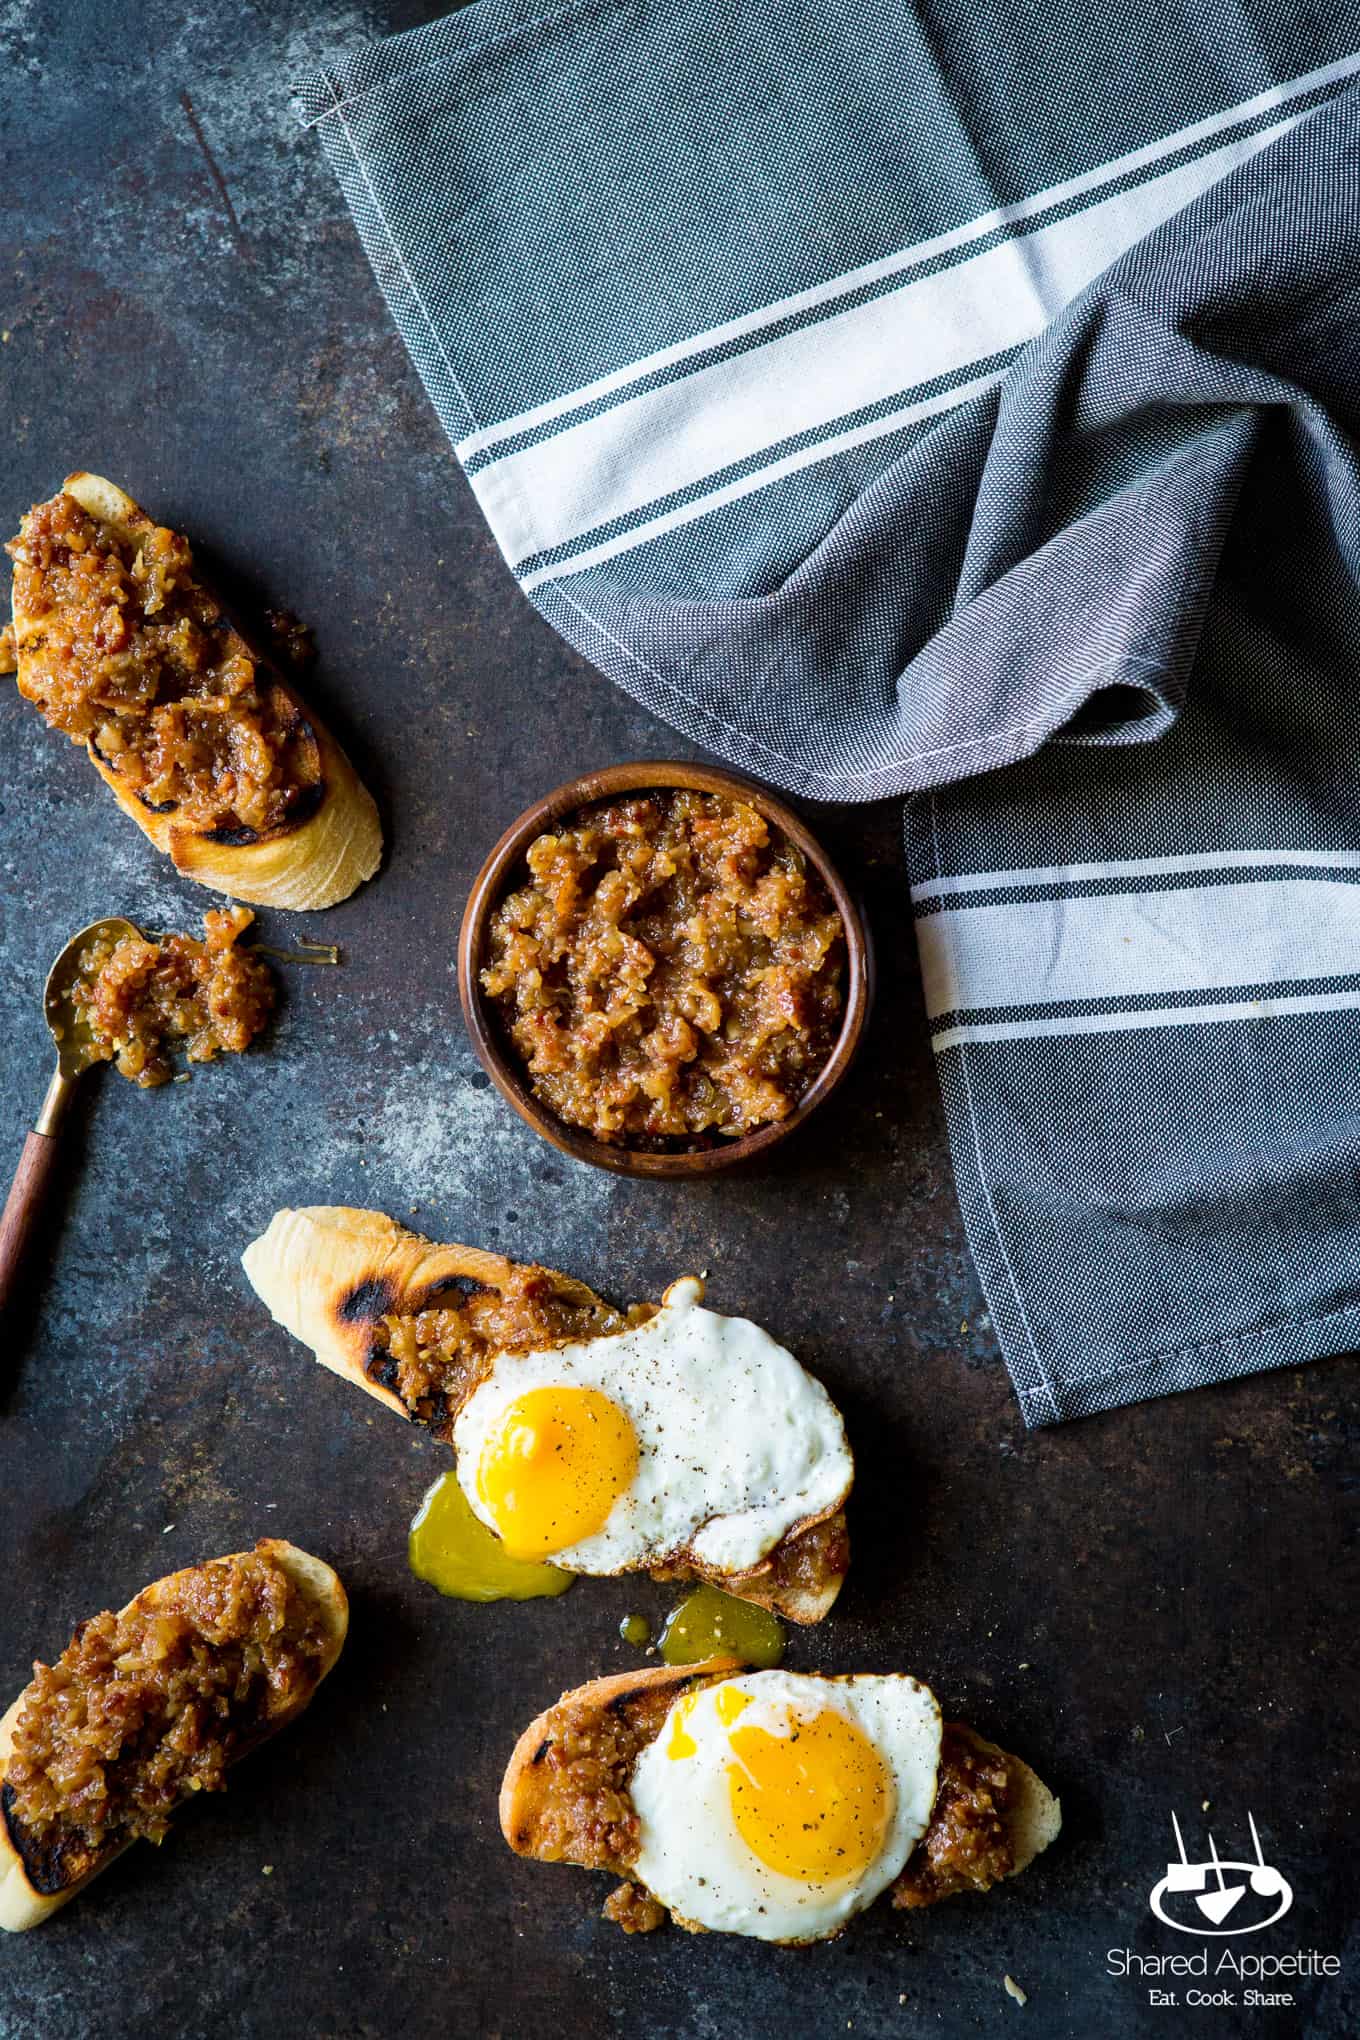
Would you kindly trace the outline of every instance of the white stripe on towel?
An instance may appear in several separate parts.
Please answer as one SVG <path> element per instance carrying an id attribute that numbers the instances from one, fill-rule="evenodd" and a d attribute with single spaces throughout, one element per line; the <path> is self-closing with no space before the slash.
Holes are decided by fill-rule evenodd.
<path id="1" fill-rule="evenodd" d="M 1026 342 L 1120 254 L 1295 124 L 1296 116 L 1224 146 L 1090 207 L 911 283 L 647 391 L 493 462 L 472 476 L 474 488 L 503 551 L 513 565 L 564 545 L 804 433 L 825 430 L 839 420 Z M 670 529 L 703 513 L 691 501 L 657 514 L 648 530 Z M 632 532 L 618 537 L 618 551 L 640 542 Z"/>
<path id="2" fill-rule="evenodd" d="M 1360 52 L 1336 60 L 1094 168 L 1008 206 L 996 208 L 964 224 L 654 352 L 572 391 L 470 434 L 456 444 L 456 452 L 464 462 L 505 439 L 550 422 L 715 347 L 722 346 L 889 277 L 1090 193 L 1250 120 L 1257 119 L 1308 94 L 1360 74 Z"/>
<path id="3" fill-rule="evenodd" d="M 1360 884 L 1300 878 L 956 908 L 925 916 L 917 924 L 928 1012 L 932 1017 L 956 1011 L 1165 996 L 1242 986 L 1352 975 L 1360 969 Z M 1054 1018 L 1052 1031 L 1078 1031 L 1078 1023 Z"/>
<path id="4" fill-rule="evenodd" d="M 1133 1032 L 1173 1026 L 1180 1027 L 1247 1020 L 1267 1022 L 1274 1017 L 1324 1011 L 1360 1009 L 1360 989 L 1218 1003 L 1059 1018 L 955 1024 L 932 1035 L 932 1048 L 936 1054 L 965 1044 L 990 1041 L 1077 1036 L 1095 1033 Z"/>
<path id="5" fill-rule="evenodd" d="M 1204 872 L 1260 868 L 1360 869 L 1360 850 L 1319 851 L 1294 848 L 1225 850 L 1103 862 L 1080 862 L 1062 866 L 1024 867 L 922 879 L 913 889 L 913 897 L 918 906 L 925 901 L 980 892 L 1047 888 L 1089 881 L 1130 880 Z"/>

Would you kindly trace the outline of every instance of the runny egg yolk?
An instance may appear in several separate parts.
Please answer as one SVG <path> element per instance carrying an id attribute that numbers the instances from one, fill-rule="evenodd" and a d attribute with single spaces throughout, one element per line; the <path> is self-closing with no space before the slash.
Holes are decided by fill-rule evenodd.
<path id="1" fill-rule="evenodd" d="M 625 1410 L 598 1389 L 549 1384 L 529 1390 L 510 1404 L 486 1441 L 477 1470 L 477 1492 L 508 1552 L 517 1557 L 539 1559 L 564 1549 L 601 1531 L 619 1497 L 632 1485 L 638 1462 L 638 1440 Z"/>
<path id="2" fill-rule="evenodd" d="M 672 1761 L 682 1761 L 696 1753 L 698 1746 L 691 1733 L 689 1723 L 703 1695 L 704 1688 L 699 1688 L 683 1697 L 672 1709 L 669 1717 L 670 1737 L 667 1753 Z M 714 1711 L 719 1722 L 725 1727 L 729 1727 L 749 1705 L 749 1697 L 733 1685 L 721 1685 L 714 1696 Z"/>
<path id="3" fill-rule="evenodd" d="M 734 1760 L 727 1772 L 734 1826 L 753 1855 L 769 1869 L 803 1883 L 824 1883 L 864 1872 L 874 1861 L 883 1845 L 893 1810 L 893 1789 L 889 1773 L 875 1747 L 852 1721 L 831 1709 L 807 1719 L 790 1718 L 788 1734 L 775 1734 L 756 1724 L 732 1727 L 727 1741 Z"/>

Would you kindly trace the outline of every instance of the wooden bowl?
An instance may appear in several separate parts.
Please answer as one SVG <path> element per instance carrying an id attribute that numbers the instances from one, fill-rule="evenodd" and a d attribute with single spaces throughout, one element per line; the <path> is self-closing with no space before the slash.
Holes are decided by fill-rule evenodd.
<path id="1" fill-rule="evenodd" d="M 873 959 L 867 927 L 853 897 L 826 854 L 798 816 L 764 787 L 724 770 L 677 762 L 653 760 L 621 764 L 583 775 L 536 801 L 503 835 L 476 876 L 463 917 L 458 950 L 458 984 L 464 1018 L 478 1057 L 500 1093 L 541 1136 L 573 1158 L 623 1175 L 667 1178 L 704 1176 L 764 1154 L 793 1134 L 828 1098 L 844 1076 L 860 1043 L 872 997 Z M 578 810 L 607 798 L 656 787 L 699 790 L 749 803 L 797 847 L 820 876 L 840 916 L 845 932 L 847 959 L 845 1003 L 840 1034 L 826 1063 L 791 1114 L 746 1136 L 709 1147 L 644 1150 L 606 1143 L 561 1121 L 538 1100 L 480 987 L 491 916 L 515 880 L 515 870 L 533 838 Z"/>

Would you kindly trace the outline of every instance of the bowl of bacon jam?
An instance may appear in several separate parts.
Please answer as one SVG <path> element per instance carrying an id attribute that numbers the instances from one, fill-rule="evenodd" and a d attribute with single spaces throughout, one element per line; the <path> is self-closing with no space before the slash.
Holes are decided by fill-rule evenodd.
<path id="1" fill-rule="evenodd" d="M 762 1153 L 801 1125 L 843 1077 L 861 1038 L 871 995 L 871 949 L 858 907 L 824 852 L 795 813 L 761 787 L 718 769 L 650 760 L 587 774 L 537 801 L 501 838 L 473 884 L 459 944 L 459 988 L 466 1023 L 484 1067 L 503 1096 L 551 1143 L 580 1160 L 634 1176 L 704 1174 Z"/>

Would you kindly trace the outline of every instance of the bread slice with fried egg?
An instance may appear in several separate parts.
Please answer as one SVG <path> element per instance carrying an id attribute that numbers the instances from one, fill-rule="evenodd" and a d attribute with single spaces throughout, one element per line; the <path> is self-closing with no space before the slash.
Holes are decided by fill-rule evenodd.
<path id="1" fill-rule="evenodd" d="M 566 1694 L 532 1722 L 515 1744 L 500 1791 L 499 1812 L 504 1839 L 522 1857 L 607 1871 L 626 1880 L 604 1909 L 628 1931 L 646 1931 L 669 1915 L 691 1930 L 723 1929 L 794 1944 L 837 1935 L 856 1910 L 886 1889 L 896 1906 L 921 1907 L 963 1890 L 982 1891 L 1021 1872 L 1056 1838 L 1062 1824 L 1059 1803 L 1028 1765 L 960 1724 L 942 1722 L 933 1694 L 913 1680 L 840 1680 L 784 1674 L 744 1674 L 735 1659 L 716 1659 L 694 1667 L 665 1667 L 599 1679 Z M 862 1743 L 872 1754 L 894 1743 L 860 1700 L 860 1729 L 847 1700 L 858 1687 L 902 1690 L 905 1710 L 884 1799 L 898 1825 L 890 1851 L 863 1865 L 858 1879 L 839 1865 L 855 1851 L 819 1834 L 818 1821 L 842 1819 L 863 1781 L 835 1770 Z M 718 1736 L 750 1733 L 763 1694 L 773 1699 L 775 1734 L 756 1728 L 755 1749 L 721 1750 L 713 1803 L 706 1803 L 696 1721 L 705 1706 Z M 764 1793 L 754 1823 L 742 1820 L 741 1793 Z M 669 1850 L 665 1827 L 678 1819 L 693 1830 Z M 670 1802 L 653 1787 L 674 1757 Z M 814 1724 L 823 1716 L 837 1733 L 819 1743 Z M 801 1850 L 817 1872 L 801 1880 L 797 1872 Z M 687 1916 L 676 1892 L 710 1916 Z M 649 1764 L 654 1785 L 644 1797 L 638 1781 Z M 819 1798 L 818 1762 L 832 1769 Z M 668 1889 L 648 1887 L 649 1873 Z"/>
<path id="2" fill-rule="evenodd" d="M 703 1296 L 696 1277 L 672 1286 L 664 1303 L 617 1311 L 573 1277 L 474 1248 L 433 1243 L 378 1212 L 325 1206 L 281 1211 L 242 1257 L 245 1273 L 274 1318 L 331 1370 L 448 1443 L 498 1366 L 508 1393 L 555 1371 L 542 1355 L 597 1346 L 601 1364 L 623 1353 L 614 1338 L 643 1334 L 678 1293 Z M 847 1447 L 845 1478 L 833 1489 L 823 1480 L 818 1498 L 751 1558 L 748 1551 L 713 1558 L 714 1538 L 676 1536 L 631 1558 L 608 1552 L 554 1561 L 583 1572 L 651 1571 L 657 1578 L 705 1580 L 803 1625 L 822 1620 L 838 1594 L 850 1557 L 843 1507 L 851 1476 Z M 822 1389 L 784 1354 L 823 1422 L 833 1407 Z M 768 1336 L 738 1320 L 722 1320 L 766 1341 Z M 540 1329 L 532 1338 L 521 1329 L 526 1322 Z"/>

